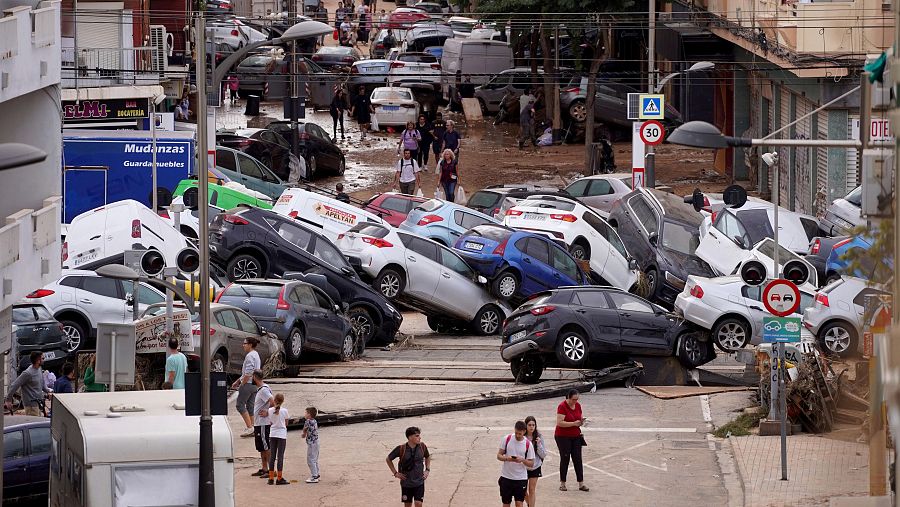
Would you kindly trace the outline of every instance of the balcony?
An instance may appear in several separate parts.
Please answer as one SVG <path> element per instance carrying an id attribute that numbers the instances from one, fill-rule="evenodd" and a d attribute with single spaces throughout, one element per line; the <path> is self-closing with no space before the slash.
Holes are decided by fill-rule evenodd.
<path id="1" fill-rule="evenodd" d="M 62 62 L 63 68 L 61 82 L 63 88 L 95 88 L 120 85 L 157 85 L 160 81 L 160 72 L 152 70 L 152 63 L 162 57 L 158 48 L 152 47 L 126 48 L 74 48 L 72 38 L 63 39 Z"/>
<path id="2" fill-rule="evenodd" d="M 5 226 L 0 227 L 0 308 L 6 308 L 37 288 L 47 285 L 59 277 L 61 264 L 60 257 L 61 253 L 60 234 L 61 197 L 55 196 L 44 200 L 41 210 L 25 209 L 7 217 Z"/>
<path id="3" fill-rule="evenodd" d="M 60 79 L 60 2 L 56 0 L 40 2 L 38 9 L 33 10 L 28 6 L 20 6 L 5 10 L 0 18 L 0 103 L 59 83 Z"/>

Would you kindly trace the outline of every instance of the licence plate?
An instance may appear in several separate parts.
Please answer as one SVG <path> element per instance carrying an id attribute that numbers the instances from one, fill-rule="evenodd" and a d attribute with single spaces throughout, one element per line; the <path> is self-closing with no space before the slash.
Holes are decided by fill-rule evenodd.
<path id="1" fill-rule="evenodd" d="M 471 242 L 465 242 L 464 247 L 468 249 L 473 250 L 479 251 L 483 250 L 484 246 L 483 244 Z"/>
<path id="2" fill-rule="evenodd" d="M 511 341 L 515 341 L 520 339 L 524 337 L 528 333 L 524 330 L 523 330 L 510 335 L 509 340 Z"/>
<path id="3" fill-rule="evenodd" d="M 397 111 L 399 110 L 399 106 L 383 106 L 383 109 L 386 111 Z"/>
<path id="4" fill-rule="evenodd" d="M 524 218 L 528 220 L 544 221 L 547 219 L 547 215 L 539 213 L 524 213 Z"/>
<path id="5" fill-rule="evenodd" d="M 43 352 L 43 359 L 46 360 L 52 360 L 56 358 L 56 354 L 53 350 L 48 352 Z"/>
<path id="6" fill-rule="evenodd" d="M 72 265 L 77 266 L 86 262 L 97 259 L 99 255 L 98 249 L 94 248 L 75 257 Z"/>

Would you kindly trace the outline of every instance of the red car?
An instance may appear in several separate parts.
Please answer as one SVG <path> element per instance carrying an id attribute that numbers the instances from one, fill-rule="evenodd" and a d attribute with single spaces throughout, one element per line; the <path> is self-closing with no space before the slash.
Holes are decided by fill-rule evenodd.
<path id="1" fill-rule="evenodd" d="M 378 214 L 393 227 L 398 227 L 406 218 L 411 209 L 420 203 L 427 201 L 428 199 L 424 197 L 420 197 L 394 192 L 387 192 L 385 193 L 377 194 L 366 202 L 363 208 Z"/>
<path id="2" fill-rule="evenodd" d="M 421 21 L 430 19 L 429 15 L 423 10 L 414 8 L 400 7 L 391 12 L 388 21 L 387 28 L 396 29 L 410 29 L 414 23 Z"/>

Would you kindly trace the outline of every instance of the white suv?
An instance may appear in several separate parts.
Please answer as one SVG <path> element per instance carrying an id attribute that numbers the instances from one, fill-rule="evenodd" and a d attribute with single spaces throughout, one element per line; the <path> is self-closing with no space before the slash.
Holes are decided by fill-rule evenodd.
<path id="1" fill-rule="evenodd" d="M 97 323 L 124 323 L 133 321 L 133 283 L 101 277 L 92 271 L 63 269 L 60 279 L 26 296 L 25 301 L 43 304 L 63 326 L 67 341 L 66 350 L 71 353 L 85 347 L 89 339 L 96 336 Z M 139 310 L 143 310 L 149 305 L 165 301 L 165 295 L 149 285 L 141 283 L 138 295 Z"/>
<path id="2" fill-rule="evenodd" d="M 637 281 L 639 276 L 636 262 L 631 259 L 618 233 L 596 212 L 575 200 L 557 196 L 545 195 L 534 195 L 524 199 L 508 210 L 504 218 L 504 224 L 512 228 L 545 234 L 558 241 L 565 243 L 573 257 L 579 260 L 588 260 L 591 270 L 603 278 L 607 283 L 624 290 L 631 290 Z"/>
<path id="3" fill-rule="evenodd" d="M 867 296 L 880 296 L 889 294 L 883 285 L 852 277 L 846 276 L 842 279 L 836 280 L 821 289 L 816 296 L 814 305 L 806 309 L 803 315 L 803 323 L 818 339 L 821 346 L 829 353 L 844 357 L 858 353 L 864 322 L 866 300 Z"/>

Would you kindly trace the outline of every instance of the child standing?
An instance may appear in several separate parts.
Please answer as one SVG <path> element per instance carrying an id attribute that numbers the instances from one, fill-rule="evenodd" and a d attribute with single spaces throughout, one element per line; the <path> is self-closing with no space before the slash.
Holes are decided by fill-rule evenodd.
<path id="1" fill-rule="evenodd" d="M 285 485 L 290 483 L 283 478 L 283 465 L 286 446 L 287 428 L 286 423 L 289 417 L 288 409 L 282 407 L 284 400 L 284 396 L 281 392 L 274 396 L 274 402 L 275 406 L 268 409 L 271 426 L 270 433 L 270 444 L 269 475 L 268 484 Z M 277 459 L 277 482 L 276 479 L 276 457 Z"/>
<path id="2" fill-rule="evenodd" d="M 318 464 L 319 449 L 318 428 L 318 424 L 316 420 L 317 410 L 315 407 L 306 407 L 305 416 L 306 421 L 301 435 L 305 439 L 308 446 L 307 455 L 307 462 L 310 469 L 311 475 L 305 482 L 308 483 L 319 483 L 320 474 Z"/>

